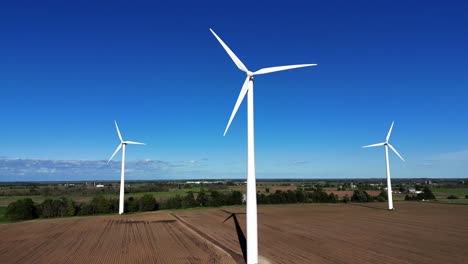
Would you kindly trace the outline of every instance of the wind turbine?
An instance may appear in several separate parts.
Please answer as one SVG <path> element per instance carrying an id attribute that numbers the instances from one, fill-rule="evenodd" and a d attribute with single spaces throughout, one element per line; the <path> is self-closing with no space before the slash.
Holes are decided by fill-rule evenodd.
<path id="1" fill-rule="evenodd" d="M 119 130 L 118 126 L 116 121 L 115 120 L 116 131 L 117 129 L 118 136 L 121 142 L 120 143 L 108 161 L 108 164 L 122 147 L 122 158 L 121 177 L 120 188 L 119 207 L 119 214 L 123 214 L 124 210 L 124 187 L 125 163 L 126 145 L 145 145 L 145 143 L 136 142 L 132 141 L 124 141 Z"/>
<path id="2" fill-rule="evenodd" d="M 247 174 L 247 250 L 247 263 L 249 264 L 258 263 L 258 246 L 257 213 L 256 188 L 255 167 L 254 142 L 254 88 L 253 86 L 254 76 L 264 74 L 280 71 L 304 67 L 315 66 L 318 64 L 305 64 L 281 66 L 264 68 L 253 72 L 249 71 L 243 63 L 212 29 L 210 30 L 222 46 L 239 69 L 247 75 L 225 130 L 223 135 L 225 136 L 238 109 L 246 94 L 248 93 L 247 100 L 247 121 L 248 151 Z"/>
<path id="3" fill-rule="evenodd" d="M 389 146 L 395 154 L 403 161 L 405 161 L 403 158 L 397 151 L 389 142 L 394 123 L 394 121 L 393 121 L 387 135 L 386 140 L 385 142 L 364 146 L 362 148 L 385 146 L 386 162 L 387 185 L 388 203 L 388 209 L 390 210 L 394 210 L 393 204 L 392 191 L 390 173 L 389 157 L 388 152 L 388 151 Z"/>

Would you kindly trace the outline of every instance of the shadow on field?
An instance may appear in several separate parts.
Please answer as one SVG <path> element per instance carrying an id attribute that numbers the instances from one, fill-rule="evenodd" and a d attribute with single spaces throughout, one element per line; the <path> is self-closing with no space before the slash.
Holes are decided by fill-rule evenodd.
<path id="1" fill-rule="evenodd" d="M 237 234 L 240 247 L 241 248 L 245 263 L 247 263 L 247 256 L 246 239 L 241 227 L 239 223 L 237 218 L 237 214 L 246 214 L 244 213 L 234 213 L 221 209 L 223 211 L 230 215 L 223 221 L 223 223 L 230 219 L 231 217 L 233 218 Z"/>
<path id="2" fill-rule="evenodd" d="M 364 204 L 348 203 L 348 204 L 353 206 L 362 207 L 378 210 L 381 210 L 390 211 L 386 208 L 377 207 L 365 204 Z"/>

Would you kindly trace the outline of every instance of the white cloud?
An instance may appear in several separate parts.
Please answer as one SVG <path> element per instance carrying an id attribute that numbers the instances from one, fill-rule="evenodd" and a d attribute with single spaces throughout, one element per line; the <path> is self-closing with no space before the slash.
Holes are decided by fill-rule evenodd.
<path id="1" fill-rule="evenodd" d="M 120 174 L 121 165 L 121 161 L 113 161 L 108 164 L 103 160 L 58 160 L 10 158 L 0 157 L 0 181 L 41 181 L 64 180 L 89 180 L 93 179 L 108 180 L 118 179 Z M 150 179 L 185 178 L 210 177 L 210 172 L 200 170 L 200 162 L 195 160 L 172 162 L 157 160 L 146 159 L 126 162 L 126 178 L 131 180 Z"/>

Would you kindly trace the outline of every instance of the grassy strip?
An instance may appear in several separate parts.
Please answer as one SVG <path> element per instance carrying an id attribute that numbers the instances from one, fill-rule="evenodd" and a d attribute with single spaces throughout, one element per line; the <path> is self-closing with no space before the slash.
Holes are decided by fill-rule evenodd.
<path id="1" fill-rule="evenodd" d="M 468 199 L 445 199 L 437 198 L 437 200 L 434 200 L 430 202 L 445 204 L 451 204 L 464 205 L 468 205 Z"/>
<path id="2" fill-rule="evenodd" d="M 30 198 L 36 203 L 42 203 L 45 199 L 49 198 L 53 199 L 63 197 L 70 198 L 75 201 L 81 202 L 85 202 L 90 201 L 96 196 L 101 194 L 94 194 L 92 195 L 70 195 L 48 196 L 35 195 L 17 196 L 0 196 L 0 207 L 5 206 L 20 199 Z M 125 197 L 131 197 L 138 198 L 148 194 L 153 195 L 156 199 L 163 198 L 163 199 L 171 197 L 178 195 L 186 195 L 190 191 L 195 192 L 199 192 L 201 188 L 193 188 L 189 189 L 184 189 L 168 191 L 158 192 L 149 192 L 127 193 L 126 192 Z M 108 198 L 119 198 L 119 194 L 102 194 L 103 197 Z M 220 192 L 225 192 L 230 191 L 229 189 L 223 190 L 217 190 Z"/>
<path id="3" fill-rule="evenodd" d="M 464 196 L 459 198 L 464 198 L 465 195 L 468 195 L 468 188 L 433 188 L 432 191 L 435 194 L 451 194 L 460 196 Z"/>
<path id="4" fill-rule="evenodd" d="M 11 221 L 9 219 L 5 217 L 5 214 L 7 207 L 0 207 L 0 223 L 6 223 Z"/>

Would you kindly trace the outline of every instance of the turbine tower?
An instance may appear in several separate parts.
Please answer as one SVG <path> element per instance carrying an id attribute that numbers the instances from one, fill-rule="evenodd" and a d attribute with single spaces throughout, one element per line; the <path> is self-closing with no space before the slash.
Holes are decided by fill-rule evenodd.
<path id="1" fill-rule="evenodd" d="M 246 94 L 248 93 L 247 100 L 247 128 L 248 144 L 247 181 L 247 213 L 246 217 L 247 221 L 247 263 L 250 264 L 258 263 L 258 247 L 257 212 L 256 189 L 255 166 L 254 143 L 254 89 L 253 84 L 255 75 L 265 74 L 280 71 L 304 67 L 315 66 L 318 64 L 305 64 L 282 66 L 264 68 L 253 72 L 249 71 L 243 63 L 211 28 L 210 30 L 222 46 L 239 69 L 247 75 L 239 95 L 236 102 L 228 123 L 224 132 L 224 136 L 225 136 L 238 109 Z"/>
<path id="2" fill-rule="evenodd" d="M 393 121 L 388 132 L 385 142 L 364 146 L 362 148 L 376 147 L 381 146 L 385 146 L 386 162 L 387 185 L 388 205 L 388 209 L 390 210 L 394 210 L 393 204 L 392 191 L 390 173 L 389 157 L 388 152 L 388 148 L 390 147 L 395 154 L 403 161 L 405 161 L 403 158 L 397 151 L 389 142 L 394 123 Z"/>
<path id="3" fill-rule="evenodd" d="M 116 121 L 115 120 L 116 131 L 117 129 L 118 136 L 121 142 L 120 143 L 108 161 L 108 164 L 122 147 L 122 156 L 121 175 L 120 188 L 119 207 L 119 214 L 123 214 L 124 210 L 124 187 L 125 163 L 126 145 L 146 145 L 143 143 L 131 141 L 124 141 L 119 130 L 118 126 Z"/>

